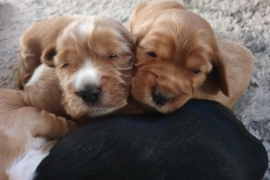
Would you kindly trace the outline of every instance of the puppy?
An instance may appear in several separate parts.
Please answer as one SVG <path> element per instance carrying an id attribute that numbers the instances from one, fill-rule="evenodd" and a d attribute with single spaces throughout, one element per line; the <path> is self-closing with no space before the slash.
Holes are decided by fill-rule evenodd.
<path id="1" fill-rule="evenodd" d="M 41 111 L 36 108 L 28 106 L 24 100 L 25 93 L 23 92 L 5 89 L 0 89 L 0 140 L 1 144 L 0 153 L 0 180 L 22 180 L 31 179 L 33 176 L 36 168 L 43 158 L 47 156 L 51 147 L 55 144 L 56 140 L 73 130 L 77 127 L 75 123 L 64 118 L 53 115 L 44 111 Z"/>
<path id="2" fill-rule="evenodd" d="M 61 103 L 66 113 L 74 119 L 78 119 L 93 118 L 115 112 L 127 104 L 127 99 L 129 95 L 134 57 L 133 51 L 135 42 L 135 37 L 119 22 L 103 16 L 95 16 L 91 17 L 75 16 L 72 20 L 68 17 L 57 18 L 39 22 L 30 28 L 23 36 L 21 40 L 21 46 L 20 54 L 24 54 L 25 51 L 40 55 L 38 59 L 31 59 L 39 64 L 41 61 L 47 65 L 55 68 L 55 72 L 60 84 L 60 88 L 62 92 Z M 36 29 L 40 29 L 39 36 L 43 34 L 48 34 L 49 40 L 40 38 L 37 42 L 44 47 L 37 53 L 35 48 L 29 43 L 34 39 L 38 39 L 35 35 L 31 36 L 31 32 Z M 30 57 L 24 55 L 19 64 L 27 64 L 31 66 L 26 59 Z M 41 31 L 43 26 L 47 27 L 49 31 Z M 21 72 L 27 72 L 25 67 L 20 67 L 19 69 L 25 69 Z M 19 77 L 29 77 L 20 73 Z M 66 26 L 61 25 L 63 20 Z M 19 79 L 19 84 L 24 84 Z M 27 71 L 31 75 L 33 72 Z M 56 25 L 60 22 L 61 26 Z"/>
<path id="3" fill-rule="evenodd" d="M 55 72 L 55 68 L 49 67 L 45 64 L 41 64 L 41 65 L 37 67 L 29 81 L 26 84 L 24 88 L 25 94 L 25 101 L 27 105 L 35 107 L 46 111 L 62 117 L 71 118 L 66 112 L 64 108 L 61 103 L 62 96 L 62 92 L 60 87 L 58 78 L 56 76 Z M 128 104 L 122 108 L 121 108 L 110 114 L 113 116 L 117 115 L 140 114 L 149 113 L 149 111 L 144 108 L 136 101 L 132 97 L 128 97 Z M 77 123 L 87 123 L 92 120 L 94 120 L 97 118 L 86 118 L 84 119 L 78 119 L 81 121 Z"/>
<path id="4" fill-rule="evenodd" d="M 196 14 L 187 10 L 177 2 L 160 1 L 154 2 L 144 3 L 138 6 L 133 13 L 130 19 L 129 27 L 132 33 L 137 36 L 137 46 L 136 53 L 137 61 L 135 64 L 135 74 L 132 80 L 132 95 L 136 100 L 149 107 L 162 113 L 167 113 L 175 110 L 192 98 L 214 100 L 219 102 L 231 109 L 246 89 L 253 73 L 254 61 L 253 55 L 245 48 L 241 45 L 228 40 L 221 39 L 216 41 L 213 31 L 208 22 Z"/>

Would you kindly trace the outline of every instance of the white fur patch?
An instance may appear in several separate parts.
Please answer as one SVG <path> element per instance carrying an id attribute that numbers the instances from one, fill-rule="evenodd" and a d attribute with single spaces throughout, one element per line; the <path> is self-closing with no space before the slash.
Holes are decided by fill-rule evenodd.
<path id="1" fill-rule="evenodd" d="M 80 21 L 76 21 L 72 23 L 64 30 L 64 34 L 68 33 L 73 39 L 77 40 L 81 40 L 83 39 L 90 34 L 91 34 L 94 28 L 94 26 L 93 17 L 87 17 L 89 18 L 84 18 Z"/>
<path id="2" fill-rule="evenodd" d="M 78 31 L 80 34 L 81 35 L 86 35 L 91 34 L 94 28 L 94 24 L 92 18 L 91 19 L 87 19 L 87 20 L 78 25 Z"/>
<path id="3" fill-rule="evenodd" d="M 50 152 L 47 152 L 45 153 L 40 150 L 29 150 L 27 154 L 21 159 L 12 166 L 9 171 L 9 180 L 32 180 L 34 177 L 36 168 L 40 163 L 49 153 Z"/>
<path id="4" fill-rule="evenodd" d="M 77 91 L 83 90 L 86 87 L 84 86 L 91 85 L 100 86 L 101 81 L 101 77 L 99 71 L 96 67 L 94 67 L 92 63 L 88 60 L 82 67 L 74 76 L 73 81 L 74 89 Z"/>
<path id="5" fill-rule="evenodd" d="M 38 66 L 35 70 L 30 80 L 28 81 L 30 82 L 27 82 L 26 86 L 29 85 L 31 85 L 38 81 L 41 76 L 42 76 L 44 69 L 46 65 L 44 64 L 42 64 Z"/>
<path id="6" fill-rule="evenodd" d="M 36 168 L 40 163 L 49 153 L 49 151 L 45 152 L 44 150 L 40 149 L 47 141 L 47 139 L 45 138 L 34 138 L 28 146 L 28 147 L 25 154 L 21 157 L 20 157 L 13 163 L 12 167 L 7 170 L 7 175 L 9 175 L 9 180 L 32 180 L 34 177 Z"/>

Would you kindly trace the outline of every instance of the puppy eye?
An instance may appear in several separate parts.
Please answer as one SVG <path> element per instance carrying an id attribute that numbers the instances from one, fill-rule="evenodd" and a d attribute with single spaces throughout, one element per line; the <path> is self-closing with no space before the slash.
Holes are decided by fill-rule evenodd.
<path id="1" fill-rule="evenodd" d="M 147 52 L 147 53 L 150 57 L 157 58 L 157 57 L 156 53 L 152 52 Z"/>
<path id="2" fill-rule="evenodd" d="M 201 73 L 201 70 L 200 69 L 197 69 L 192 71 L 193 73 L 193 74 L 197 75 Z"/>
<path id="3" fill-rule="evenodd" d="M 112 59 L 117 57 L 117 55 L 116 54 L 112 54 L 107 57 L 110 59 Z"/>
<path id="4" fill-rule="evenodd" d="M 64 68 L 69 66 L 69 63 L 65 63 L 61 65 L 60 68 Z"/>

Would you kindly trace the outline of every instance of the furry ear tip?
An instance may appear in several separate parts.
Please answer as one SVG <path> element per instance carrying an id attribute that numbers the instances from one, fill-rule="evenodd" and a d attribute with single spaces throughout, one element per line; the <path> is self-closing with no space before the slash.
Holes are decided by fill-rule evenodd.
<path id="1" fill-rule="evenodd" d="M 225 96 L 229 97 L 230 95 L 228 88 L 227 86 L 226 88 L 222 88 L 221 90 Z"/>
<path id="2" fill-rule="evenodd" d="M 214 64 L 216 65 L 218 71 L 217 75 L 218 73 L 220 85 L 220 89 L 225 96 L 229 97 L 230 93 L 229 94 L 229 89 L 228 85 L 227 76 L 225 65 L 223 62 L 223 58 L 219 50 L 218 50 L 216 54 L 216 56 L 215 60 L 216 60 Z"/>
<path id="3" fill-rule="evenodd" d="M 223 68 L 223 71 L 221 67 L 219 70 L 219 77 L 218 82 L 219 80 L 219 86 L 220 90 L 225 96 L 229 97 L 230 93 L 229 94 L 229 89 L 227 80 L 225 71 Z"/>

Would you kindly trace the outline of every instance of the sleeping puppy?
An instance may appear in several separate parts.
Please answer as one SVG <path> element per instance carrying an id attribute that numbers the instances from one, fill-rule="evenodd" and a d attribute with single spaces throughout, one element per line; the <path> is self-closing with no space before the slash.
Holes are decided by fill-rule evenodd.
<path id="1" fill-rule="evenodd" d="M 145 105 L 162 113 L 167 113 L 175 110 L 192 98 L 213 100 L 217 101 L 231 109 L 246 89 L 253 73 L 254 61 L 253 55 L 246 48 L 239 44 L 231 41 L 222 39 L 216 40 L 213 31 L 208 22 L 196 14 L 185 9 L 177 2 L 161 1 L 140 4 L 132 14 L 129 25 L 131 32 L 137 36 L 137 46 L 136 53 L 137 61 L 135 64 L 135 74 L 132 80 L 132 94 L 135 99 Z"/>
<path id="2" fill-rule="evenodd" d="M 66 117 L 67 118 L 72 118 L 66 113 L 65 108 L 61 105 L 62 97 L 62 92 L 60 86 L 59 81 L 55 73 L 55 68 L 49 67 L 45 64 L 42 64 L 37 67 L 29 81 L 26 84 L 24 88 L 25 94 L 24 98 L 27 105 L 32 106 L 37 108 L 54 114 L 58 116 Z M 117 115 L 138 114 L 142 114 L 150 111 L 140 106 L 140 104 L 130 97 L 128 99 L 128 104 L 122 108 L 121 108 L 110 114 L 111 115 Z M 87 122 L 97 119 L 95 118 L 86 118 L 84 119 L 75 119 L 81 121 L 77 123 L 89 123 Z"/>
<path id="3" fill-rule="evenodd" d="M 203 100 L 193 100 L 188 102 L 181 108 L 172 113 L 163 115 L 159 114 L 122 116 L 106 118 L 102 120 L 90 123 L 70 133 L 57 143 L 51 150 L 50 154 L 41 162 L 36 171 L 36 176 L 35 180 L 108 180 L 261 180 L 267 168 L 268 159 L 266 151 L 262 143 L 249 133 L 240 121 L 236 119 L 229 109 L 216 102 Z"/>
<path id="4" fill-rule="evenodd" d="M 86 17 L 82 16 L 76 16 L 71 21 L 69 17 L 64 17 L 41 21 L 34 25 L 25 33 L 21 39 L 20 52 L 21 59 L 19 60 L 20 78 L 29 77 L 26 74 L 26 68 L 20 64 L 32 65 L 28 60 L 40 63 L 41 61 L 47 65 L 55 68 L 55 72 L 60 84 L 60 88 L 62 92 L 61 103 L 66 113 L 75 119 L 93 118 L 111 113 L 121 108 L 127 104 L 127 99 L 129 95 L 133 64 L 134 60 L 133 56 L 133 48 L 135 41 L 134 36 L 119 22 L 107 17 L 101 16 Z M 42 49 L 36 50 L 30 42 L 38 39 L 37 43 L 42 44 Z M 31 32 L 37 30 L 39 30 L 39 35 L 33 34 L 31 37 Z M 37 54 L 39 58 L 33 59 L 30 55 Z M 34 70 L 27 70 L 31 77 Z M 38 38 L 44 35 L 48 36 L 46 39 Z M 28 81 L 24 79 L 23 81 L 19 81 L 19 84 L 24 84 L 21 82 Z M 46 26 L 46 31 L 41 30 Z M 34 78 L 34 82 L 40 78 Z M 23 53 L 28 51 L 28 54 Z M 62 25 L 64 22 L 66 26 Z M 40 71 L 42 73 L 42 66 Z"/>
<path id="5" fill-rule="evenodd" d="M 24 92 L 5 89 L 0 89 L 0 140 L 1 144 L 0 153 L 0 180 L 30 180 L 33 176 L 36 168 L 43 158 L 47 156 L 51 147 L 55 144 L 56 140 L 64 136 L 69 132 L 73 130 L 78 126 L 75 123 L 64 118 L 53 115 L 44 111 L 41 111 L 36 108 L 28 106 L 24 101 Z"/>

